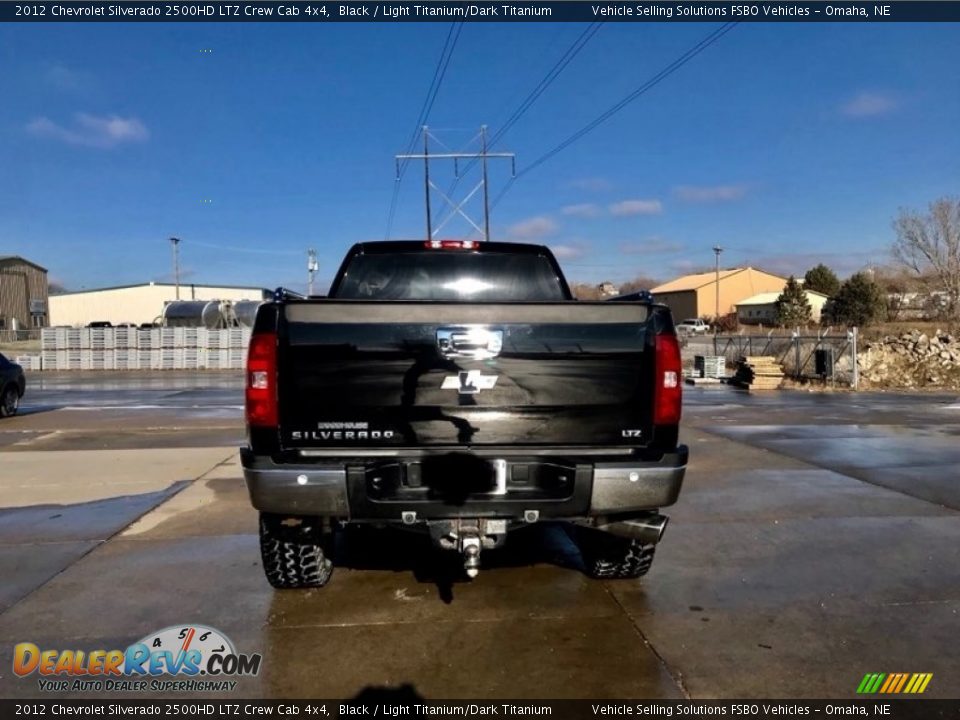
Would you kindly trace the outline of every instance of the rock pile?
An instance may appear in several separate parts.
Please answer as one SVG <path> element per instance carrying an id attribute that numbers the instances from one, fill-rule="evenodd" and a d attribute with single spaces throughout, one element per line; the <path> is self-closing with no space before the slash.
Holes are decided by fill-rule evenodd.
<path id="1" fill-rule="evenodd" d="M 868 343 L 863 351 L 858 354 L 861 378 L 873 386 L 891 388 L 940 387 L 947 389 L 960 389 L 960 338 L 939 330 L 929 335 L 915 330 L 898 336 L 888 336 L 877 342 Z"/>

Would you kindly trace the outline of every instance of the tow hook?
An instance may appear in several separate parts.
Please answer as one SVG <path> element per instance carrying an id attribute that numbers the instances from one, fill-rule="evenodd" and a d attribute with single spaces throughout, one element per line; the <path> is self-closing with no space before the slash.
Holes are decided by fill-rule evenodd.
<path id="1" fill-rule="evenodd" d="M 459 552 L 463 558 L 465 574 L 471 579 L 477 577 L 480 567 L 480 557 L 482 549 L 493 549 L 499 547 L 505 542 L 508 526 L 508 521 L 504 519 L 461 519 L 451 520 L 428 521 L 427 525 L 433 542 L 438 547 L 447 551 Z"/>
<path id="2" fill-rule="evenodd" d="M 475 578 L 479 573 L 481 545 L 481 541 L 479 535 L 469 534 L 461 535 L 461 549 L 464 559 L 464 570 L 469 578 Z"/>

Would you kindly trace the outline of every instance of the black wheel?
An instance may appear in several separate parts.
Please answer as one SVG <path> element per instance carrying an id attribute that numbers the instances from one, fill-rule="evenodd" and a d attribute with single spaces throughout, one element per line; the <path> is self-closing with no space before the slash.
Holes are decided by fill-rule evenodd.
<path id="1" fill-rule="evenodd" d="M 10 385 L 4 389 L 0 402 L 0 417 L 10 417 L 16 414 L 18 410 L 20 397 L 18 389 L 14 385 Z"/>
<path id="2" fill-rule="evenodd" d="M 318 519 L 307 517 L 288 518 L 284 516 L 260 513 L 260 544 L 263 567 L 267 580 L 273 587 L 283 589 L 322 587 L 328 582 L 333 571 L 333 564 L 330 558 L 332 547 L 331 537 L 322 533 Z"/>
<path id="3" fill-rule="evenodd" d="M 638 540 L 624 538 L 590 528 L 575 527 L 575 541 L 581 553 L 587 575 L 597 579 L 634 579 L 644 576 L 650 570 L 655 554 L 656 544 L 644 544 Z"/>

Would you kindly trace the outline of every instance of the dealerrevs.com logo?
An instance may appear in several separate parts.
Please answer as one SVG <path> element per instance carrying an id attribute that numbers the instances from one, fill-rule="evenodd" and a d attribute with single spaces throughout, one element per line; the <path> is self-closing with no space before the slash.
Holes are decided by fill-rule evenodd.
<path id="1" fill-rule="evenodd" d="M 124 692 L 223 691 L 236 689 L 237 681 L 230 678 L 258 675 L 262 659 L 262 655 L 238 653 L 229 637 L 214 628 L 195 624 L 169 627 L 148 635 L 124 649 L 67 650 L 43 649 L 30 642 L 18 643 L 14 649 L 13 671 L 16 676 L 24 678 L 37 674 L 40 691 L 119 691 Z"/>

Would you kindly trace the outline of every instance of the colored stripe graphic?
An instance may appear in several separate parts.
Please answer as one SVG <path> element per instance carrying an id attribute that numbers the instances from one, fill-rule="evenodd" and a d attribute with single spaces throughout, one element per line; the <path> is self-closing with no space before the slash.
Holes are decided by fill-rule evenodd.
<path id="1" fill-rule="evenodd" d="M 862 695 L 871 695 L 877 691 L 880 687 L 880 683 L 887 677 L 886 673 L 867 673 L 860 682 L 860 685 L 856 691 Z"/>
<path id="2" fill-rule="evenodd" d="M 876 693 L 885 694 L 920 694 L 926 691 L 927 687 L 932 679 L 933 673 L 866 673 L 856 689 L 856 694 L 872 694 Z"/>
<path id="3" fill-rule="evenodd" d="M 905 673 L 892 673 L 881 690 L 881 693 L 891 694 L 896 692 L 898 687 L 905 679 Z"/>

